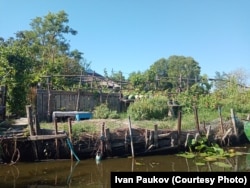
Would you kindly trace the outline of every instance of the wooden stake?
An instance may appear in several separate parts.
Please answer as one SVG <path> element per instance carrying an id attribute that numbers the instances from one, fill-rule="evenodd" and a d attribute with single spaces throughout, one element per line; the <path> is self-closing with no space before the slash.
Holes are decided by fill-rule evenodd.
<path id="1" fill-rule="evenodd" d="M 133 140 L 132 131 L 131 124 L 130 115 L 129 118 L 129 131 L 130 135 L 131 147 L 132 156 L 134 159 L 134 151 Z"/>
<path id="2" fill-rule="evenodd" d="M 199 124 L 198 114 L 197 107 L 194 106 L 194 110 L 195 122 L 197 131 L 200 133 Z"/>
<path id="3" fill-rule="evenodd" d="M 79 111 L 80 101 L 80 93 L 82 78 L 82 70 L 81 73 L 78 89 L 77 99 L 76 106 L 76 111 Z"/>
<path id="4" fill-rule="evenodd" d="M 128 143 L 127 140 L 128 142 L 127 136 L 128 132 L 127 134 L 128 131 L 126 129 L 124 141 L 125 149 L 126 154 L 128 151 Z"/>
<path id="5" fill-rule="evenodd" d="M 145 149 L 147 149 L 148 145 L 148 131 L 149 130 L 145 129 Z"/>
<path id="6" fill-rule="evenodd" d="M 32 141 L 32 146 L 35 156 L 35 157 L 38 162 L 39 158 L 38 155 L 38 151 L 36 141 Z"/>
<path id="7" fill-rule="evenodd" d="M 101 147 L 100 145 L 101 153 L 100 151 L 102 157 L 104 154 L 104 133 L 105 125 L 104 121 L 102 125 L 101 136 L 101 143 L 100 141 Z"/>
<path id="8" fill-rule="evenodd" d="M 40 123 L 39 123 L 37 115 L 34 115 L 34 123 L 35 131 L 35 135 L 40 135 L 41 132 Z"/>
<path id="9" fill-rule="evenodd" d="M 31 105 L 26 105 L 26 110 L 28 122 L 30 133 L 31 136 L 34 136 L 35 134 L 33 123 L 32 118 L 32 112 Z"/>
<path id="10" fill-rule="evenodd" d="M 210 124 L 206 133 L 206 138 L 209 139 L 210 134 L 211 130 L 211 126 Z"/>
<path id="11" fill-rule="evenodd" d="M 218 108 L 220 120 L 221 128 L 222 133 L 224 133 L 223 123 L 222 118 L 221 111 L 221 107 L 219 106 Z"/>
<path id="12" fill-rule="evenodd" d="M 226 143 L 225 140 L 232 130 L 232 128 L 229 128 L 225 133 L 223 137 L 222 138 L 223 143 L 225 144 Z M 228 144 L 229 144 L 229 143 L 228 142 Z"/>
<path id="13" fill-rule="evenodd" d="M 150 132 L 148 146 L 149 146 L 153 144 L 154 144 L 153 137 L 154 137 L 153 134 L 154 136 L 154 131 L 152 129 Z"/>
<path id="14" fill-rule="evenodd" d="M 105 147 L 105 151 L 106 150 L 108 154 L 112 154 L 112 149 L 110 141 L 111 137 L 110 133 L 110 129 L 108 128 L 106 128 L 105 131 L 105 136 L 106 140 L 105 145 L 106 143 Z"/>
<path id="15" fill-rule="evenodd" d="M 178 145 L 180 145 L 180 141 L 181 131 L 181 122 L 182 114 L 180 109 L 178 112 L 178 122 L 177 126 L 178 136 Z"/>
<path id="16" fill-rule="evenodd" d="M 68 118 L 68 123 L 69 135 L 69 139 L 72 144 L 72 125 L 71 118 Z M 73 160 L 73 153 L 71 149 L 71 160 Z"/>
<path id="17" fill-rule="evenodd" d="M 59 151 L 58 144 L 58 140 L 59 139 L 55 138 L 55 141 L 56 155 L 57 160 L 59 157 Z M 59 134 L 58 133 L 57 119 L 56 117 L 54 121 L 55 131 L 55 135 Z"/>
<path id="18" fill-rule="evenodd" d="M 154 144 L 157 149 L 158 147 L 158 128 L 157 124 L 155 125 L 154 126 Z"/>
<path id="19" fill-rule="evenodd" d="M 235 136 L 238 137 L 238 133 L 236 125 L 235 116 L 234 111 L 235 110 L 231 109 L 231 117 L 233 125 L 234 131 Z"/>

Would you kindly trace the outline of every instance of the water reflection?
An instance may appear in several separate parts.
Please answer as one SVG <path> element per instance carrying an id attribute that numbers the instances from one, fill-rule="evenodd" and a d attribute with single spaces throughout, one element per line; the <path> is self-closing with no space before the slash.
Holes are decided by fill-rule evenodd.
<path id="1" fill-rule="evenodd" d="M 58 160 L 33 163 L 22 163 L 20 162 L 14 165 L 0 165 L 0 185 L 5 188 L 12 187 L 26 187 L 30 188 L 49 187 L 70 187 L 74 188 L 81 187 L 87 187 L 92 188 L 96 187 L 100 188 L 110 188 L 110 171 L 117 172 L 124 171 L 135 172 L 139 171 L 154 172 L 158 171 L 167 172 L 213 172 L 217 171 L 224 172 L 228 171 L 233 172 L 250 172 L 250 144 L 246 147 L 236 149 L 246 154 L 237 156 L 231 158 L 223 159 L 224 162 L 233 166 L 228 168 L 218 166 L 213 162 L 208 162 L 204 165 L 200 166 L 196 165 L 196 159 L 188 159 L 174 155 L 148 156 L 149 157 L 119 158 L 107 159 L 100 161 L 93 159 L 82 160 L 78 162 L 69 160 Z"/>

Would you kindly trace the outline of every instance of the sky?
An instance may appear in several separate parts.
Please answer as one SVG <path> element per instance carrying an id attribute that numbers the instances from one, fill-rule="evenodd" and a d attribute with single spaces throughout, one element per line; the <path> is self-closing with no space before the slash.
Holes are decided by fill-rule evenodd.
<path id="1" fill-rule="evenodd" d="M 27 0 L 23 1 L 17 0 L 0 0 L 0 37 L 7 39 L 15 36 L 16 31 L 31 30 L 30 24 L 33 18 L 46 16 L 49 12 L 54 13 L 64 10 L 68 15 L 69 20 L 68 25 L 79 32 L 76 36 L 68 35 L 64 37 L 69 40 L 72 51 L 76 49 L 84 54 L 85 61 L 90 63 L 90 68 L 100 74 L 104 74 L 105 69 L 109 73 L 121 71 L 126 78 L 131 72 L 143 72 L 147 70 L 158 60 L 162 58 L 168 59 L 172 55 L 191 57 L 197 62 L 201 68 L 201 75 L 206 74 L 210 78 L 214 78 L 216 72 L 225 73 L 229 73 L 238 70 L 243 70 L 250 77 L 250 0 L 186 0 Z"/>

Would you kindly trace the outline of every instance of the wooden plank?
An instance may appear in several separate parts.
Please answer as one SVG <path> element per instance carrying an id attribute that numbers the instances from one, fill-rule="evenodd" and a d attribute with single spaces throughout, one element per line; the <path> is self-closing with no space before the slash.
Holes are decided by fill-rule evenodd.
<path id="1" fill-rule="evenodd" d="M 45 140 L 54 139 L 58 138 L 56 139 L 62 138 L 66 138 L 67 136 L 67 134 L 60 134 L 56 135 L 40 135 L 30 136 L 26 139 L 30 140 L 34 140 L 32 141 L 37 140 Z"/>

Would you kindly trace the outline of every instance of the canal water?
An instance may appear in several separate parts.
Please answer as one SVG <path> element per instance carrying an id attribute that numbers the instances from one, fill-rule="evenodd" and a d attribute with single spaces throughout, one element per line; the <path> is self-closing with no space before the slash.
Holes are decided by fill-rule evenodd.
<path id="1" fill-rule="evenodd" d="M 197 165 L 199 161 L 195 158 L 189 159 L 175 155 L 159 155 L 143 157 L 136 157 L 104 159 L 100 161 L 96 161 L 95 159 L 87 159 L 79 161 L 65 160 L 56 160 L 28 163 L 19 162 L 13 165 L 4 164 L 0 164 L 0 187 L 7 188 L 36 188 L 55 187 L 59 188 L 64 187 L 78 188 L 82 187 L 93 188 L 110 188 L 110 172 L 120 172 L 124 171 L 129 172 L 250 172 L 250 144 L 242 147 L 232 148 L 236 151 L 239 151 L 245 154 L 237 155 L 229 158 L 221 159 L 219 160 L 224 164 L 228 164 L 225 166 L 220 166 L 218 162 L 210 161 L 202 165 Z"/>

